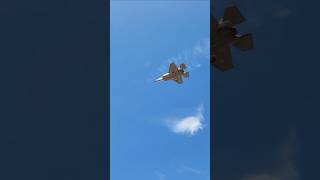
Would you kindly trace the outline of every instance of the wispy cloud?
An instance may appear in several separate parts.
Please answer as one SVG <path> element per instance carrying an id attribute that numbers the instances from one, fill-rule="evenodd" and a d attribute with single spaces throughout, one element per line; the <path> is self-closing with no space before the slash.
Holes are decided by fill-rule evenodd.
<path id="1" fill-rule="evenodd" d="M 168 120 L 167 119 L 167 124 L 170 130 L 176 134 L 191 135 L 191 136 L 196 134 L 199 130 L 203 129 L 203 123 L 204 119 L 203 114 L 203 105 L 201 105 L 197 108 L 197 112 L 195 115 L 189 116 L 182 118 L 172 118 Z"/>
<path id="2" fill-rule="evenodd" d="M 289 7 L 285 7 L 278 5 L 273 6 L 275 7 L 268 7 L 256 12 L 255 11 L 249 12 L 246 15 L 247 23 L 246 23 L 243 25 L 246 26 L 246 24 L 251 28 L 260 28 L 268 24 L 265 23 L 268 23 L 269 19 L 272 18 L 279 20 L 283 20 L 289 18 L 295 12 Z"/>
<path id="3" fill-rule="evenodd" d="M 168 64 L 173 62 L 177 64 L 178 65 L 182 63 L 184 63 L 188 66 L 189 70 L 192 69 L 199 67 L 204 63 L 202 62 L 207 60 L 208 65 L 209 64 L 210 54 L 210 39 L 211 38 L 207 37 L 199 40 L 190 48 L 182 51 L 164 61 L 163 62 L 159 67 L 158 70 L 162 72 L 166 71 L 168 68 Z"/>
<path id="4" fill-rule="evenodd" d="M 207 179 L 209 180 L 210 178 L 210 173 L 203 170 L 202 170 L 192 167 L 185 165 L 180 165 L 180 166 L 177 170 L 178 173 L 185 174 L 189 176 L 193 176 L 198 178 L 196 179 Z"/>
<path id="5" fill-rule="evenodd" d="M 197 169 L 195 169 L 191 167 L 183 165 L 181 169 L 178 171 L 181 173 L 186 172 L 190 172 L 196 174 L 201 174 L 201 171 Z"/>
<path id="6" fill-rule="evenodd" d="M 277 10 L 273 12 L 272 16 L 275 18 L 280 18 L 280 19 L 289 17 L 292 13 L 292 10 L 288 8 L 283 8 L 278 10 Z"/>
<path id="7" fill-rule="evenodd" d="M 295 165 L 293 157 L 295 151 L 296 141 L 296 133 L 294 129 L 289 140 L 289 141 L 280 148 L 280 156 L 281 154 L 278 164 L 278 169 L 273 169 L 266 172 L 256 173 L 258 174 L 253 174 L 245 176 L 242 180 L 298 180 L 299 178 L 299 174 Z"/>
<path id="8" fill-rule="evenodd" d="M 169 63 L 173 62 L 177 64 L 185 63 L 188 67 L 191 70 L 195 68 L 201 67 L 201 66 L 203 63 L 203 61 L 207 60 L 208 65 L 209 64 L 210 54 L 210 38 L 208 37 L 206 38 L 204 38 L 196 42 L 194 46 L 179 53 L 175 56 L 168 59 L 167 62 Z"/>
<path id="9" fill-rule="evenodd" d="M 155 174 L 157 178 L 157 180 L 166 180 L 167 179 L 167 175 L 162 172 L 158 171 L 156 171 Z"/>
<path id="10" fill-rule="evenodd" d="M 164 59 L 162 63 L 158 65 L 157 71 L 153 70 L 149 77 L 147 78 L 147 82 L 151 83 L 155 79 L 162 75 L 162 74 L 167 72 L 169 68 L 169 64 L 173 62 L 178 66 L 182 63 L 186 64 L 188 72 L 198 68 L 203 67 L 203 64 L 208 64 L 209 66 L 210 54 L 210 39 L 211 38 L 207 37 L 199 40 L 192 46 L 191 47 L 180 52 L 166 59 Z"/>

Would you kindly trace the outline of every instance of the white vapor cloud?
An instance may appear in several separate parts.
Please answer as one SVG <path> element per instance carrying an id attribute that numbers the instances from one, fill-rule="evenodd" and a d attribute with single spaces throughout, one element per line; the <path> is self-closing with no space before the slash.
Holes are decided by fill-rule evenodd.
<path id="1" fill-rule="evenodd" d="M 167 124 L 171 131 L 177 134 L 191 135 L 191 136 L 195 134 L 200 130 L 203 129 L 203 119 L 204 121 L 203 112 L 203 106 L 201 105 L 197 108 L 197 112 L 196 115 L 190 116 L 184 117 L 186 118 L 176 119 L 171 119 L 167 121 Z"/>
<path id="2" fill-rule="evenodd" d="M 299 174 L 297 169 L 293 158 L 296 146 L 296 134 L 295 130 L 294 130 L 290 137 L 289 141 L 280 148 L 280 159 L 279 159 L 277 164 L 279 164 L 277 168 L 278 169 L 272 169 L 265 172 L 258 173 L 245 176 L 242 180 L 299 180 Z"/>

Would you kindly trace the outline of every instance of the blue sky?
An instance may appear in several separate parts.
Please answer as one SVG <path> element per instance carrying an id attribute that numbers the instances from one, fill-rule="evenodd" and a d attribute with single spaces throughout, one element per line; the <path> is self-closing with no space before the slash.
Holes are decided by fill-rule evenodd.
<path id="1" fill-rule="evenodd" d="M 196 180 L 209 180 L 210 136 L 210 83 L 209 50 L 209 1 L 189 2 L 177 1 L 171 2 L 149 1 L 111 1 L 111 40 L 110 44 L 111 52 L 111 70 L 110 87 L 111 105 L 110 109 L 111 117 L 111 180 L 135 179 L 144 180 L 169 180 L 173 179 Z M 181 86 L 173 82 L 166 82 L 156 83 L 152 81 L 168 71 L 169 62 L 186 63 L 190 75 L 190 79 L 185 79 Z"/>

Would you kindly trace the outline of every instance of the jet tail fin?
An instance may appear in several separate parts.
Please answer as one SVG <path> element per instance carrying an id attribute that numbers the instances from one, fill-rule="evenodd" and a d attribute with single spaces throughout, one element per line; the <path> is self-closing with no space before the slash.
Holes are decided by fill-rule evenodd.
<path id="1" fill-rule="evenodd" d="M 223 20 L 225 21 L 229 21 L 232 25 L 233 26 L 240 24 L 245 21 L 245 19 L 240 12 L 240 11 L 236 6 L 233 6 L 226 8 L 224 12 Z"/>
<path id="2" fill-rule="evenodd" d="M 240 36 L 233 44 L 233 46 L 241 50 L 242 51 L 246 51 L 252 49 L 253 49 L 253 41 L 252 34 L 247 34 Z"/>
<path id="3" fill-rule="evenodd" d="M 189 78 L 190 75 L 189 72 L 185 72 L 184 74 L 183 72 L 183 76 L 186 78 Z"/>

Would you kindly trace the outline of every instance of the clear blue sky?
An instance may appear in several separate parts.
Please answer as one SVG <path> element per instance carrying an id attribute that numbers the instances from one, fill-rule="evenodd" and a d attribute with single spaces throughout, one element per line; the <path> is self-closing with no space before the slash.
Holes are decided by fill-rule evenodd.
<path id="1" fill-rule="evenodd" d="M 111 112 L 111 180 L 137 179 L 142 180 L 208 180 L 210 175 L 209 168 L 210 148 L 210 111 L 210 96 L 209 37 L 209 1 L 191 2 L 176 1 L 172 2 L 122 1 L 111 1 L 111 40 L 110 44 L 111 50 Z M 152 81 L 168 71 L 169 61 L 178 63 L 187 63 L 190 79 L 184 79 L 182 86 L 172 82 L 156 83 Z"/>

